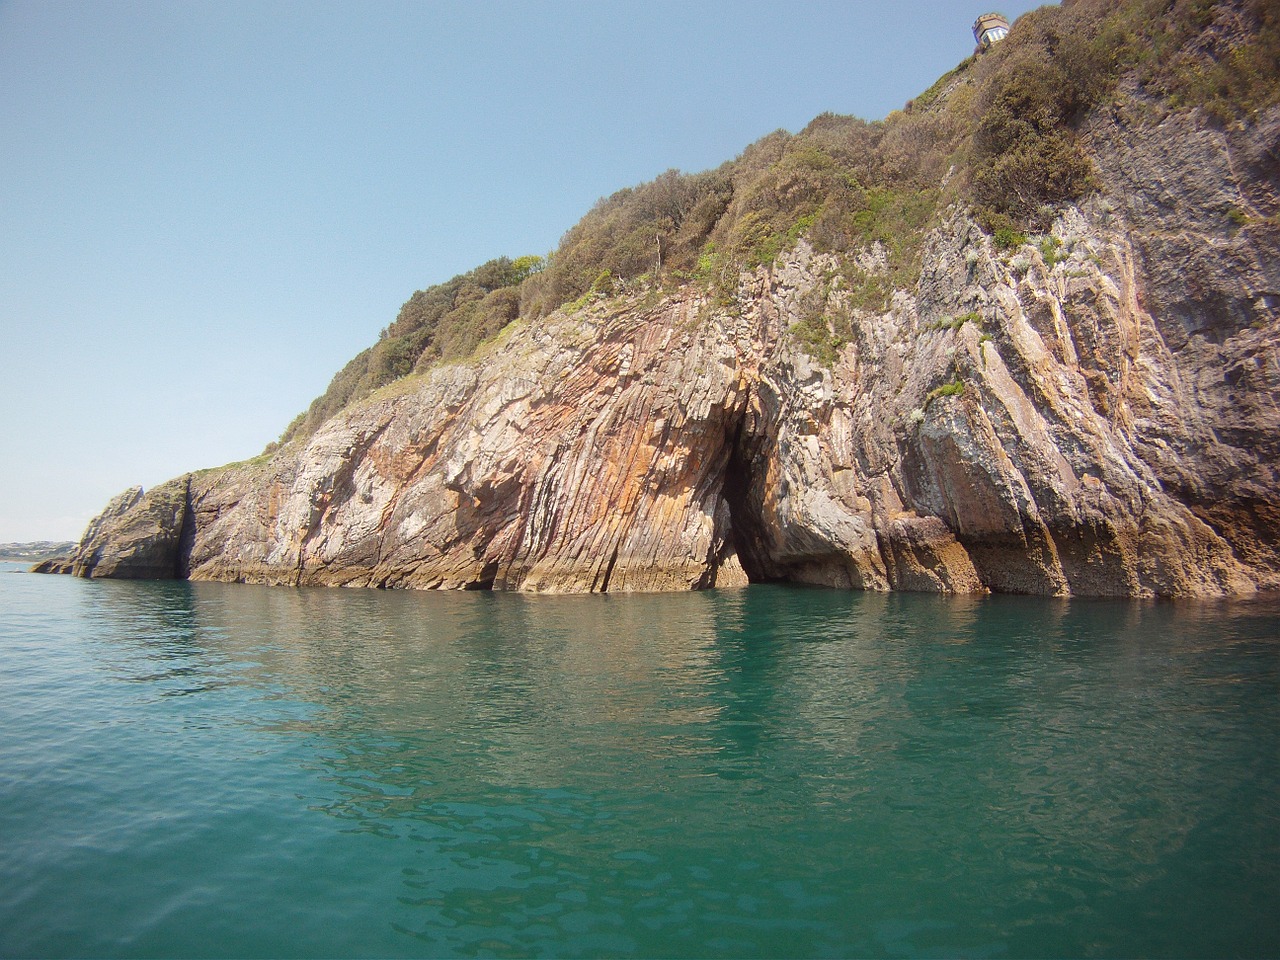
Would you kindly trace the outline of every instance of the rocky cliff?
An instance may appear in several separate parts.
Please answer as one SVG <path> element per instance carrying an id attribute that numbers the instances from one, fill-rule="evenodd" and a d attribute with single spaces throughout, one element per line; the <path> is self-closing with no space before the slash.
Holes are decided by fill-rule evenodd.
<path id="1" fill-rule="evenodd" d="M 512 324 L 471 359 L 401 379 L 267 457 L 118 497 L 86 532 L 71 566 L 79 576 L 173 577 L 261 583 L 568 592 L 678 590 L 782 580 L 858 589 L 1136 596 L 1221 596 L 1280 586 L 1280 511 L 1276 504 L 1280 435 L 1280 108 L 1247 125 L 1212 124 L 1198 112 L 1157 109 L 1136 90 L 1090 116 L 1079 132 L 1095 165 L 1099 189 L 1080 203 L 1062 205 L 1047 232 L 1001 250 L 961 203 L 951 206 L 925 237 L 918 283 L 895 292 L 886 311 L 862 305 L 857 282 L 888 274 L 885 249 L 875 241 L 843 254 L 819 253 L 801 236 L 770 265 L 742 271 L 729 297 L 695 284 L 639 284 Z"/>

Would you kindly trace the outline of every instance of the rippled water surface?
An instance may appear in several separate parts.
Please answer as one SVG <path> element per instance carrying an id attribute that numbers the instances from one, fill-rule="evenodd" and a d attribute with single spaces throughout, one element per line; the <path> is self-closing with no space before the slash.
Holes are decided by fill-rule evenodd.
<path id="1" fill-rule="evenodd" d="M 661 597 L 542 597 L 262 588 L 210 584 L 95 582 L 0 572 L 0 955 L 7 956 L 1221 956 L 1280 955 L 1280 602 L 1205 605 L 883 596 L 770 587 Z"/>

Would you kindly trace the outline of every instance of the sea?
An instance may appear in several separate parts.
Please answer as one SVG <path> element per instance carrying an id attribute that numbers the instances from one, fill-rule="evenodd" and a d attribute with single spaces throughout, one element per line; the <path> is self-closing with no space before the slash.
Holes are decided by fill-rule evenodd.
<path id="1" fill-rule="evenodd" d="M 18 564 L 0 564 L 0 957 L 1274 957 L 1280 955 L 1280 600 L 1173 602 L 871 594 L 772 585 L 675 595 L 540 596 L 263 587 L 179 582 L 92 581 L 27 574 Z"/>

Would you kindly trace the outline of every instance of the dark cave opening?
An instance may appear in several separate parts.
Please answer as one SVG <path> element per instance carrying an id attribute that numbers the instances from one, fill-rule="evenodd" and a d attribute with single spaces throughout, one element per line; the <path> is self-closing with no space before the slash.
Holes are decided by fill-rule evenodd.
<path id="1" fill-rule="evenodd" d="M 767 528 L 761 516 L 766 487 L 764 447 L 765 438 L 749 428 L 748 417 L 744 416 L 737 423 L 728 441 L 730 451 L 724 474 L 722 496 L 729 509 L 730 518 L 728 544 L 736 553 L 750 583 L 782 582 L 786 579 L 771 557 L 768 545 Z"/>
<path id="2" fill-rule="evenodd" d="M 463 585 L 463 591 L 493 591 L 500 563 L 497 559 L 492 559 L 485 563 L 475 580 Z"/>

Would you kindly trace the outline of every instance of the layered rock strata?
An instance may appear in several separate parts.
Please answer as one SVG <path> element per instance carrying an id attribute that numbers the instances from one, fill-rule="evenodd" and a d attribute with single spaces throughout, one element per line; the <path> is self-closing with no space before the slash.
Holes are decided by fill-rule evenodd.
<path id="1" fill-rule="evenodd" d="M 1088 133 L 1104 190 L 1081 206 L 1065 208 L 1045 239 L 1003 252 L 957 207 L 926 240 L 920 283 L 881 312 L 861 308 L 850 290 L 886 267 L 875 245 L 845 259 L 816 253 L 803 241 L 772 267 L 745 274 L 731 298 L 693 289 L 635 291 L 511 327 L 473 360 L 400 381 L 265 460 L 185 477 L 150 491 L 122 494 L 89 529 L 72 564 L 81 576 L 169 576 L 262 583 L 564 592 L 682 590 L 778 579 L 860 589 L 1138 596 L 1218 596 L 1280 586 L 1280 513 L 1275 502 L 1280 435 L 1280 227 L 1280 111 L 1236 134 L 1134 109 L 1095 116 Z M 833 321 L 828 365 L 812 358 L 796 332 Z"/>

